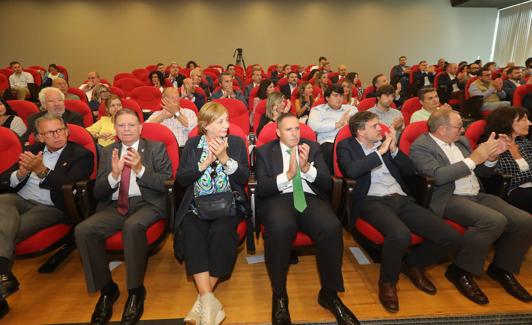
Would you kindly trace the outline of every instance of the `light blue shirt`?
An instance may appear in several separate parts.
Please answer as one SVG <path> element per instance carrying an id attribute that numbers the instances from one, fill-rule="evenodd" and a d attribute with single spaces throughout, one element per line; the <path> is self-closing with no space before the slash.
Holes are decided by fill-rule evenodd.
<path id="1" fill-rule="evenodd" d="M 371 170 L 371 182 L 369 190 L 367 194 L 369 196 L 376 196 L 380 197 L 397 193 L 404 196 L 408 195 L 404 192 L 399 184 L 390 172 L 383 160 L 381 155 L 377 150 L 382 142 L 380 141 L 375 143 L 373 147 L 369 149 L 365 147 L 365 145 L 359 142 L 366 156 L 369 155 L 375 151 L 381 161 L 381 165 L 380 165 Z M 398 148 L 393 152 L 391 153 L 392 157 L 396 156 L 398 152 Z"/>
<path id="2" fill-rule="evenodd" d="M 26 183 L 18 192 L 19 195 L 26 200 L 31 200 L 46 205 L 53 206 L 54 204 L 51 199 L 50 190 L 45 188 L 41 188 L 40 185 L 44 179 L 40 179 L 35 172 L 32 172 L 29 177 L 28 181 Z M 54 170 L 57 162 L 66 145 L 64 147 L 54 152 L 50 152 L 47 147 L 44 148 L 43 153 L 43 163 L 49 170 Z M 16 170 L 10 175 L 10 187 L 15 188 L 20 182 L 16 175 Z"/>
<path id="3" fill-rule="evenodd" d="M 344 103 L 339 109 L 332 109 L 327 103 L 314 107 L 311 111 L 307 123 L 311 129 L 315 131 L 317 135 L 317 141 L 321 144 L 325 142 L 329 142 L 333 143 L 337 134 L 340 129 L 337 129 L 335 123 L 341 119 L 343 114 L 348 110 L 350 110 L 349 116 L 354 115 L 357 111 L 356 107 Z"/>

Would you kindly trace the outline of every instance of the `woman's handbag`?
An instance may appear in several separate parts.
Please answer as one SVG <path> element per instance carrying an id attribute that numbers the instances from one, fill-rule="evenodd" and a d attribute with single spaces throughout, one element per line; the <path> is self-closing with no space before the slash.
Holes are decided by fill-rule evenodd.
<path id="1" fill-rule="evenodd" d="M 221 218 L 228 217 L 236 215 L 236 207 L 235 200 L 233 192 L 220 192 L 194 198 L 194 202 L 197 213 L 199 218 L 203 220 L 215 220 Z"/>

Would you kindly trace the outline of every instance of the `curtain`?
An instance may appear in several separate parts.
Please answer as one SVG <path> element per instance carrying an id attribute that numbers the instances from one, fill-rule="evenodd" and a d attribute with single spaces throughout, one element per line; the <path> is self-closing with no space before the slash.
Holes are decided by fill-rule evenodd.
<path id="1" fill-rule="evenodd" d="M 493 55 L 493 61 L 497 62 L 499 66 L 504 66 L 508 62 L 513 61 L 518 66 L 524 66 L 525 60 L 532 55 L 532 1 L 523 4 L 500 10 Z"/>

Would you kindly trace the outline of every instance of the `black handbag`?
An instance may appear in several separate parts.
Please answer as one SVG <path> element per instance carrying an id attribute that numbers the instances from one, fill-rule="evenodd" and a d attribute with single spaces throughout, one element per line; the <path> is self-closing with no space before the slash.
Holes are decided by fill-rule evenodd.
<path id="1" fill-rule="evenodd" d="M 221 218 L 228 217 L 236 215 L 236 207 L 235 200 L 233 192 L 220 192 L 194 198 L 194 204 L 199 218 L 203 220 L 215 220 Z"/>

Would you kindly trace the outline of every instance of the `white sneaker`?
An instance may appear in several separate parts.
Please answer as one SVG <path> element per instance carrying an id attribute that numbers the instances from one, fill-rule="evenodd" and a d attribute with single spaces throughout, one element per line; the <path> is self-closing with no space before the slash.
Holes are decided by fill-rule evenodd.
<path id="1" fill-rule="evenodd" d="M 193 305 L 192 308 L 189 312 L 184 319 L 185 324 L 199 325 L 201 316 L 202 307 L 200 299 L 200 295 L 198 295 L 196 300 Z"/>
<path id="2" fill-rule="evenodd" d="M 201 312 L 200 325 L 219 325 L 225 318 L 225 313 L 221 304 L 217 298 L 211 293 L 208 293 L 200 297 L 201 305 Z"/>

